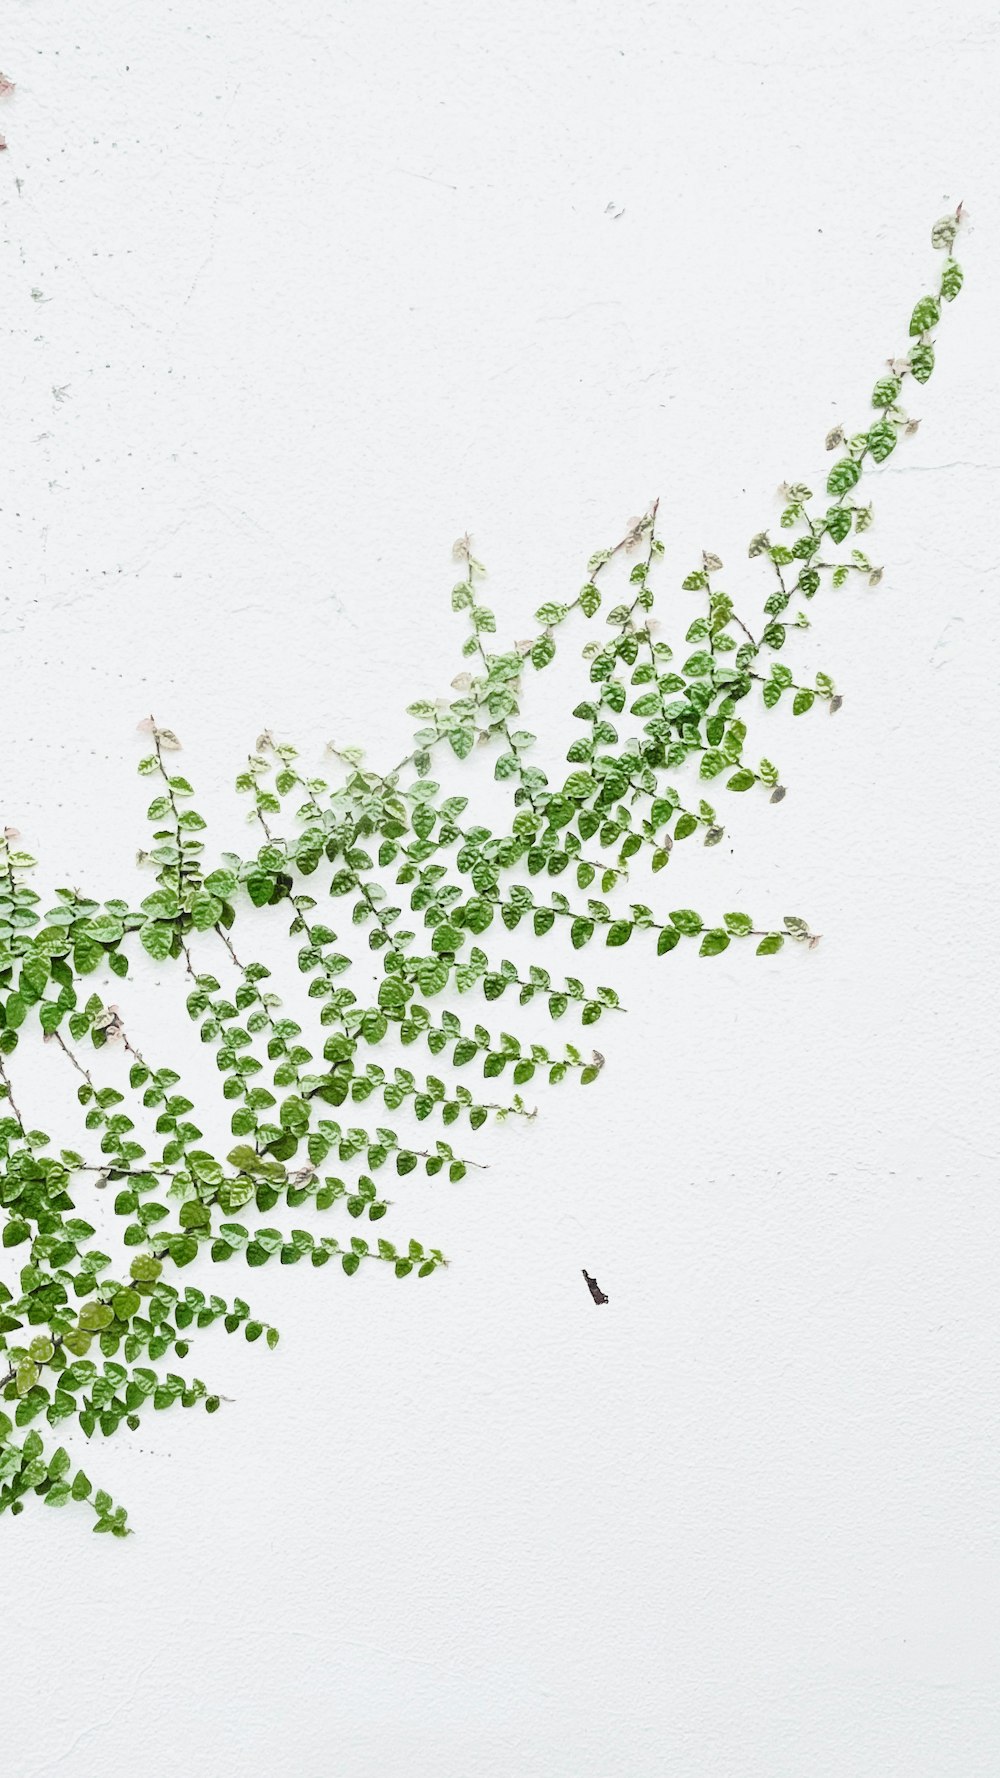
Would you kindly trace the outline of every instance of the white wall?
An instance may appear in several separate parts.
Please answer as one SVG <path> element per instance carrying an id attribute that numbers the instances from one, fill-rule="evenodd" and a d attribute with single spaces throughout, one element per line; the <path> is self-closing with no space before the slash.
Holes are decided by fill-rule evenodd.
<path id="1" fill-rule="evenodd" d="M 481 1136 L 490 1171 L 456 1188 L 411 1177 L 396 1189 L 395 1231 L 441 1241 L 454 1264 L 430 1282 L 263 1271 L 245 1285 L 284 1333 L 275 1355 L 206 1335 L 196 1367 L 235 1401 L 212 1421 L 175 1411 L 89 1454 L 87 1467 L 128 1504 L 138 1535 L 122 1545 L 89 1536 L 85 1513 L 32 1511 L 2 1525 L 3 1772 L 11 1778 L 93 1778 L 110 1771 L 304 1778 L 994 1778 L 998 1760 L 997 1210 L 992 1120 L 996 773 L 998 21 L 986 0 L 947 5 L 505 4 L 75 5 L 20 0 L 0 60 L 18 92 L 2 102 L 5 305 L 14 344 L 4 375 L 1 808 L 43 858 L 42 880 L 140 892 L 133 854 L 145 835 L 135 722 L 150 708 L 179 731 L 218 845 L 242 838 L 231 777 L 262 724 L 298 738 L 311 761 L 331 735 L 388 764 L 408 737 L 407 700 L 447 689 L 461 635 L 448 610 L 451 539 L 471 528 L 510 637 L 657 493 L 666 519 L 665 601 L 707 546 L 749 603 L 763 595 L 745 541 L 774 515 L 777 482 L 822 474 L 827 427 L 863 423 L 869 387 L 933 272 L 929 224 L 964 197 L 967 290 L 945 318 L 920 432 L 873 479 L 882 587 L 823 597 L 797 660 L 833 672 L 847 700 L 838 719 L 760 716 L 757 733 L 792 788 L 781 808 L 733 798 L 726 845 L 677 858 L 657 902 L 804 914 L 826 936 L 813 955 L 648 958 L 635 944 L 614 965 L 631 1017 L 600 1030 L 608 1065 L 599 1087 L 546 1094 L 535 1125 Z M 196 1056 L 181 1004 L 142 963 L 117 998 L 160 1060 Z M 39 1122 L 64 1115 L 42 1062 L 25 1088 Z M 582 1265 L 611 1297 L 594 1309 Z"/>

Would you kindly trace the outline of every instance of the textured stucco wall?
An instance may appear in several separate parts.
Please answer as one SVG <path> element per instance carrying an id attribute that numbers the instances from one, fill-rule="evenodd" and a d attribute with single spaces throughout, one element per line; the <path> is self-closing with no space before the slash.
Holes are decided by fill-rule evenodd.
<path id="1" fill-rule="evenodd" d="M 397 757 L 410 696 L 441 693 L 461 660 L 448 602 L 451 539 L 470 527 L 512 637 L 542 597 L 576 591 L 582 561 L 658 493 L 666 520 L 665 590 L 709 547 L 757 601 L 745 541 L 774 515 L 777 483 L 822 474 L 827 427 L 862 423 L 869 388 L 931 272 L 930 221 L 964 197 L 967 289 L 941 329 L 939 370 L 917 403 L 922 429 L 872 480 L 882 587 L 822 599 L 797 661 L 833 672 L 847 697 L 838 719 L 759 718 L 756 733 L 792 788 L 781 808 L 733 798 L 726 846 L 676 858 L 657 902 L 805 914 L 826 937 L 814 955 L 646 958 L 632 945 L 613 974 L 633 1015 L 599 1038 L 609 1062 L 599 1088 L 549 1094 L 533 1127 L 483 1135 L 490 1171 L 454 1188 L 413 1177 L 396 1188 L 395 1230 L 439 1240 L 455 1263 L 436 1281 L 255 1273 L 255 1300 L 283 1329 L 276 1355 L 206 1337 L 196 1367 L 236 1401 L 214 1420 L 174 1413 L 91 1454 L 87 1467 L 127 1502 L 140 1535 L 120 1546 L 88 1535 L 83 1515 L 34 1510 L 0 1528 L 4 1778 L 95 1778 L 110 1771 L 278 1778 L 994 1778 L 1000 1762 L 996 1175 L 993 1138 L 997 520 L 998 20 L 993 5 L 523 4 L 74 5 L 10 0 L 1 62 L 18 91 L 3 102 L 5 580 L 0 596 L 2 812 L 41 853 L 45 883 L 132 884 L 144 826 L 135 723 L 150 708 L 175 727 L 221 844 L 243 835 L 231 778 L 261 725 L 298 738 L 311 760 L 330 736 Z M 126 1003 L 165 1059 L 190 1052 L 183 1007 L 140 965 Z M 41 1063 L 30 1087 L 37 1120 L 56 1117 Z M 595 1310 L 580 1269 L 594 1270 L 612 1300 Z"/>

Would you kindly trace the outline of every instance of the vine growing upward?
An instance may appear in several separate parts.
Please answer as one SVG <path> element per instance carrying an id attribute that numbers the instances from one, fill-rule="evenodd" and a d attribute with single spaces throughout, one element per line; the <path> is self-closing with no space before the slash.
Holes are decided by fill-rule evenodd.
<path id="1" fill-rule="evenodd" d="M 680 643 L 662 640 L 653 609 L 664 554 L 657 501 L 588 562 L 578 593 L 541 605 L 533 638 L 502 648 L 470 537 L 458 540 L 451 606 L 466 628 L 453 696 L 410 704 L 417 727 L 407 757 L 380 773 L 352 746 L 331 745 L 323 776 L 302 764 L 292 744 L 265 731 L 237 777 L 255 834 L 251 847 L 211 857 L 174 732 L 150 716 L 142 722 L 152 841 L 140 856 L 155 880 L 146 896 L 98 900 L 75 888 L 57 888 L 47 909 L 30 881 L 35 862 L 11 827 L 0 840 L 0 1217 L 7 1274 L 0 1282 L 0 1507 L 18 1515 L 31 1494 L 53 1507 L 88 1501 L 95 1531 L 127 1536 L 127 1516 L 64 1445 L 42 1439 L 65 1423 L 89 1441 L 139 1427 L 150 1410 L 220 1406 L 220 1394 L 185 1365 L 198 1336 L 214 1325 L 275 1347 L 278 1333 L 241 1294 L 211 1292 L 212 1264 L 332 1266 L 343 1278 L 372 1265 L 427 1279 L 448 1262 L 439 1247 L 374 1231 L 390 1209 L 389 1184 L 419 1169 L 457 1184 L 479 1164 L 467 1150 L 486 1121 L 533 1117 L 538 1086 L 596 1083 L 606 1062 L 587 1030 L 623 1012 L 614 986 L 548 970 L 522 942 L 560 929 L 586 958 L 636 942 L 661 959 L 687 943 L 707 959 L 743 944 L 765 956 L 818 941 L 801 916 L 657 908 L 628 896 L 633 867 L 660 875 L 683 842 L 716 846 L 726 829 L 718 799 L 757 793 L 778 804 L 787 792 L 777 764 L 750 751 L 747 714 L 789 700 L 796 716 L 843 702 L 829 674 L 806 683 L 786 660 L 821 591 L 880 582 L 861 540 L 873 518 L 860 484 L 915 428 L 906 393 L 933 375 L 936 325 L 963 282 L 953 251 L 962 206 L 931 234 L 943 257 L 936 288 L 914 305 L 905 355 L 887 362 L 860 431 L 827 435 L 834 460 L 818 496 L 802 482 L 786 486 L 780 516 L 748 545 L 763 594 L 740 614 L 718 557 L 706 551 L 681 582 L 698 607 Z M 206 1059 L 183 1077 L 111 997 L 128 978 L 137 945 L 182 989 Z M 574 624 L 583 625 L 586 673 L 564 769 L 543 770 L 523 710 L 531 675 L 545 672 Z M 18 1070 L 34 1040 L 51 1048 L 76 1098 L 77 1128 L 54 1137 L 36 1126 Z M 447 783 L 452 761 L 487 760 L 509 793 L 506 818 L 491 829 Z M 296 1017 L 278 990 L 254 909 L 282 909 L 308 1011 Z M 531 1003 L 574 1035 L 542 1042 L 505 1028 Z M 210 1144 L 204 1133 L 207 1075 L 218 1077 L 232 1140 Z M 352 941 L 378 970 L 375 991 L 367 990 Z"/>

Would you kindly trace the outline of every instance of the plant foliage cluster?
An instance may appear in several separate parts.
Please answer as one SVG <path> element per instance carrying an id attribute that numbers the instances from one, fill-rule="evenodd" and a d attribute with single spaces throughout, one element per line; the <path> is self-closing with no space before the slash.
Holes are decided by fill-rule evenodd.
<path id="1" fill-rule="evenodd" d="M 89 1501 L 96 1531 L 127 1536 L 127 1516 L 55 1440 L 63 1422 L 106 1437 L 170 1406 L 217 1410 L 220 1397 L 185 1365 L 196 1336 L 214 1324 L 273 1347 L 279 1336 L 240 1294 L 215 1295 L 183 1279 L 195 1260 L 331 1267 L 348 1276 L 371 1264 L 424 1279 L 447 1262 L 438 1248 L 383 1237 L 387 1180 L 416 1170 L 463 1179 L 466 1137 L 488 1119 L 533 1116 L 524 1091 L 546 1081 L 595 1082 L 604 1061 L 580 1033 L 621 1010 L 613 987 L 505 957 L 505 935 L 523 928 L 539 939 L 562 926 L 584 960 L 634 941 L 661 957 L 686 944 L 710 958 L 742 943 L 765 955 L 816 940 L 799 917 L 761 924 L 739 909 L 714 916 L 626 901 L 630 862 L 644 854 L 655 874 L 688 839 L 713 847 L 723 835 L 717 794 L 784 796 L 777 766 L 749 753 L 746 713 L 753 702 L 835 712 L 842 700 L 826 674 L 802 684 L 785 657 L 822 587 L 879 581 L 861 541 L 873 515 L 860 483 L 917 425 L 905 410 L 906 386 L 931 377 L 940 309 L 960 291 L 955 214 L 937 223 L 932 240 L 944 257 L 937 289 L 914 306 L 907 351 L 878 377 L 862 430 L 828 435 L 835 458 L 819 495 L 801 483 L 786 487 L 778 526 L 755 535 L 748 550 L 764 580 L 763 609 L 749 622 L 737 612 L 718 557 L 706 553 L 682 583 L 703 605 L 679 647 L 662 640 L 654 616 L 654 574 L 664 554 L 655 503 L 613 547 L 594 554 L 576 597 L 541 606 L 533 639 L 500 649 L 470 538 L 459 540 L 452 608 L 466 620 L 465 660 L 449 698 L 410 705 L 417 727 L 410 753 L 385 775 L 369 770 L 356 750 L 331 751 L 331 782 L 303 768 L 293 747 L 264 734 L 237 781 L 256 829 L 256 850 L 211 858 L 172 730 L 146 720 L 153 889 L 138 905 L 61 888 L 44 910 L 14 829 L 0 841 L 0 1202 L 6 1281 L 0 1280 L 0 1508 L 18 1514 L 31 1493 L 51 1507 Z M 141 1052 L 113 994 L 137 947 L 186 977 L 187 1006 L 226 1101 L 232 1140 L 221 1153 L 206 1145 L 196 1103 L 205 1083 L 185 1082 L 164 1057 Z M 551 780 L 538 764 L 522 712 L 526 677 L 547 669 L 573 619 L 585 623 L 587 678 L 566 766 Z M 58 1050 L 75 1083 L 80 1127 L 64 1147 L 21 1115 L 17 1062 L 36 1037 Z M 435 761 L 484 748 L 510 794 L 508 820 L 494 832 L 435 780 Z M 305 1029 L 284 1007 L 269 968 L 254 955 L 253 909 L 281 907 L 314 1015 Z M 504 1028 L 529 1001 L 580 1028 L 571 1041 L 531 1042 Z M 120 1251 L 101 1252 L 87 1208 L 99 1187 L 109 1187 L 121 1234 Z M 379 961 L 379 988 L 369 1004 L 350 988 L 352 932 Z M 127 1052 L 128 1092 L 102 1079 L 101 1052 L 113 1044 Z M 605 584 L 621 561 L 628 567 L 626 590 L 609 604 Z"/>

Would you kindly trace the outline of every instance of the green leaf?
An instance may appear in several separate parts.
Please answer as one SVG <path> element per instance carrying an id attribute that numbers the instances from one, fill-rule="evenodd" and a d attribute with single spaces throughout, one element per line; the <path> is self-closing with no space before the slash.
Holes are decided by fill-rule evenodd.
<path id="1" fill-rule="evenodd" d="M 935 354 L 933 345 L 929 342 L 924 342 L 912 348 L 909 354 L 909 361 L 912 374 L 918 383 L 925 384 L 929 379 L 933 371 L 935 362 Z"/>
<path id="2" fill-rule="evenodd" d="M 27 996 L 32 1002 L 36 1001 L 43 995 L 49 979 L 49 963 L 47 957 L 35 955 L 27 958 L 22 965 L 21 976 L 21 987 L 28 990 Z"/>
<path id="3" fill-rule="evenodd" d="M 65 1448 L 59 1447 L 48 1462 L 48 1474 L 54 1480 L 59 1480 L 67 1473 L 71 1466 L 71 1459 Z"/>
<path id="4" fill-rule="evenodd" d="M 951 248 L 957 235 L 959 224 L 959 219 L 956 213 L 952 212 L 938 220 L 933 227 L 931 234 L 931 243 L 936 249 Z"/>
<path id="5" fill-rule="evenodd" d="M 146 897 L 141 904 L 142 909 L 150 919 L 174 919 L 180 911 L 177 896 L 170 890 L 159 888 Z"/>
<path id="6" fill-rule="evenodd" d="M 21 995 L 15 992 L 8 995 L 5 1005 L 6 1020 L 7 1028 L 13 1030 L 19 1028 L 25 1021 L 28 1011 L 28 1003 Z"/>
<path id="7" fill-rule="evenodd" d="M 32 1389 L 39 1379 L 39 1368 L 32 1360 L 20 1360 L 15 1367 L 15 1387 L 18 1397 L 23 1397 Z M 18 1417 L 18 1424 L 22 1422 Z"/>
<path id="8" fill-rule="evenodd" d="M 238 885 L 238 879 L 234 871 L 219 868 L 205 878 L 204 887 L 211 895 L 222 900 L 231 899 L 236 892 Z"/>
<path id="9" fill-rule="evenodd" d="M 130 1265 L 130 1275 L 135 1281 L 152 1282 L 158 1279 L 162 1271 L 162 1262 L 150 1253 L 135 1256 Z"/>
<path id="10" fill-rule="evenodd" d="M 716 955 L 727 949 L 730 943 L 730 935 L 722 929 L 712 929 L 705 932 L 698 953 L 702 956 Z"/>
<path id="11" fill-rule="evenodd" d="M 569 609 L 565 604 L 558 602 L 545 602 L 535 611 L 535 620 L 546 627 L 559 624 L 564 620 Z"/>
<path id="12" fill-rule="evenodd" d="M 827 492 L 833 496 L 842 496 L 857 484 L 861 474 L 861 466 L 855 459 L 848 457 L 840 460 L 829 473 L 827 480 Z"/>
<path id="13" fill-rule="evenodd" d="M 141 943 L 149 955 L 157 961 L 162 961 L 169 957 L 172 947 L 172 927 L 164 923 L 149 920 L 140 928 L 139 935 Z"/>
<path id="14" fill-rule="evenodd" d="M 756 955 L 768 955 L 776 953 L 781 949 L 785 939 L 781 933 L 773 932 L 765 935 L 756 948 Z"/>
<path id="15" fill-rule="evenodd" d="M 897 441 L 897 431 L 889 420 L 877 423 L 868 433 L 868 448 L 874 460 L 878 463 L 882 462 L 894 451 Z"/>
<path id="16" fill-rule="evenodd" d="M 937 299 L 932 296 L 925 296 L 916 303 L 910 320 L 909 331 L 911 337 L 917 337 L 925 333 L 937 323 L 940 317 L 940 307 Z"/>
<path id="17" fill-rule="evenodd" d="M 943 268 L 941 282 L 941 293 L 944 299 L 950 302 L 954 300 L 961 290 L 963 282 L 963 276 L 962 269 L 953 259 L 949 259 Z"/>
<path id="18" fill-rule="evenodd" d="M 669 795 L 655 799 L 650 806 L 649 819 L 654 829 L 658 829 L 670 821 L 678 805 L 676 792 Z"/>
<path id="19" fill-rule="evenodd" d="M 260 1173 L 262 1168 L 261 1158 L 252 1146 L 241 1143 L 228 1152 L 227 1159 L 229 1164 L 237 1170 L 243 1172 Z"/>
<path id="20" fill-rule="evenodd" d="M 210 930 L 221 918 L 223 907 L 222 901 L 203 890 L 196 892 L 191 901 L 191 916 L 194 927 L 200 931 Z"/>
<path id="21" fill-rule="evenodd" d="M 899 378 L 892 376 L 879 379 L 874 386 L 871 399 L 873 408 L 885 408 L 894 404 L 899 394 L 901 385 Z"/>
<path id="22" fill-rule="evenodd" d="M 247 874 L 245 886 L 250 899 L 254 906 L 261 907 L 268 905 L 274 892 L 275 879 L 271 875 L 261 871 L 252 871 Z"/>
<path id="23" fill-rule="evenodd" d="M 783 922 L 787 932 L 796 940 L 803 941 L 809 938 L 810 934 L 808 924 L 798 916 L 785 916 Z"/>
<path id="24" fill-rule="evenodd" d="M 95 1301 L 91 1301 L 84 1304 L 80 1312 L 79 1321 L 82 1328 L 90 1332 L 103 1330 L 111 1324 L 115 1317 L 113 1309 L 108 1305 Z"/>
<path id="25" fill-rule="evenodd" d="M 680 909 L 669 913 L 669 919 L 678 932 L 688 936 L 695 936 L 703 929 L 703 922 L 699 914 L 691 909 Z"/>
<path id="26" fill-rule="evenodd" d="M 430 997 L 440 992 L 447 984 L 449 976 L 449 966 L 439 958 L 428 958 L 420 960 L 417 966 L 417 979 L 422 993 Z"/>

